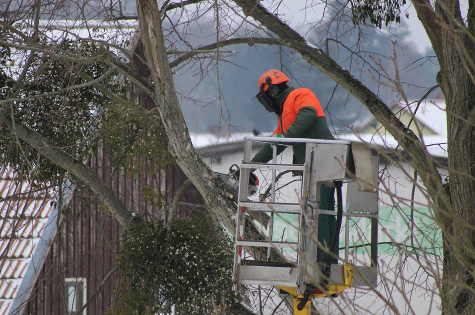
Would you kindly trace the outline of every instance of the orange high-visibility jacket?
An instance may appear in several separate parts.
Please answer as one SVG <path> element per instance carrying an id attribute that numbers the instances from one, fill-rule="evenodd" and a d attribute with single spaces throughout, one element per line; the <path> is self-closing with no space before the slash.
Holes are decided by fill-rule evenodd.
<path id="1" fill-rule="evenodd" d="M 282 107 L 282 112 L 278 119 L 278 125 L 273 134 L 282 134 L 286 137 L 291 138 L 298 137 L 298 138 L 321 139 L 334 139 L 327 125 L 324 113 L 317 98 L 312 91 L 306 88 L 302 88 L 296 89 L 289 87 L 277 97 L 276 104 Z M 252 159 L 251 162 L 266 163 L 272 158 L 272 150 L 270 144 L 265 144 Z M 305 162 L 305 143 L 295 143 L 292 145 L 294 153 L 294 164 L 302 164 Z M 277 154 L 280 154 L 285 148 L 285 146 L 278 146 Z"/>
<path id="2" fill-rule="evenodd" d="M 329 140 L 334 139 L 325 120 L 325 116 L 322 109 L 319 101 L 312 91 L 306 88 L 294 89 L 290 87 L 277 97 L 277 105 L 282 106 L 282 113 L 278 119 L 278 126 L 273 134 L 282 134 L 286 137 L 290 138 L 294 137 L 314 139 L 325 139 Z M 329 215 L 320 215 L 318 222 L 318 241 L 322 244 L 331 244 L 336 224 L 335 216 Z M 321 188 L 320 205 L 320 209 L 330 210 L 334 210 L 334 189 L 325 186 Z M 261 163 L 265 163 L 271 159 L 273 155 L 273 150 L 270 144 L 266 143 L 252 159 L 253 162 Z M 305 163 L 305 143 L 293 143 L 293 163 L 297 164 L 301 164 Z M 317 256 L 317 261 L 326 261 L 327 257 L 325 252 L 319 248 Z M 277 145 L 277 154 L 279 154 L 288 146 Z M 294 171 L 292 175 L 301 175 L 301 171 Z M 305 116 L 304 120 L 297 119 L 300 111 L 300 118 Z M 338 245 L 334 253 L 338 255 Z M 304 125 L 299 125 L 304 121 Z M 315 109 L 315 113 L 311 108 Z M 332 263 L 336 263 L 335 259 Z"/>
<path id="3" fill-rule="evenodd" d="M 281 119 L 278 119 L 278 125 L 276 129 L 273 134 L 284 134 L 288 129 L 294 122 L 300 110 L 305 107 L 311 107 L 315 109 L 318 117 L 325 117 L 324 113 L 322 109 L 319 101 L 312 91 L 307 88 L 299 88 L 291 91 L 286 98 L 284 104 Z"/>

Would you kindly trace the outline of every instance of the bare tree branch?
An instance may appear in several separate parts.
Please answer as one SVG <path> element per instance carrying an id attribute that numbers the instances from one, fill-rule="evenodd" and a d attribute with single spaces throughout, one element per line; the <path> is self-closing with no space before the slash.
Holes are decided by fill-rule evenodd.
<path id="1" fill-rule="evenodd" d="M 449 205 L 450 203 L 442 187 L 440 176 L 431 158 L 420 141 L 414 133 L 404 125 L 386 105 L 381 99 L 354 77 L 351 73 L 340 66 L 319 48 L 311 47 L 302 36 L 280 20 L 274 15 L 270 13 L 259 3 L 249 0 L 236 0 L 235 2 L 241 7 L 246 15 L 250 16 L 260 23 L 268 29 L 278 35 L 281 41 L 291 48 L 296 50 L 312 65 L 319 69 L 336 82 L 343 87 L 364 104 L 375 117 L 391 134 L 400 144 L 410 157 L 411 163 L 418 171 L 426 186 L 431 192 L 432 196 L 436 197 L 439 202 L 443 204 Z"/>
<path id="2" fill-rule="evenodd" d="M 227 40 L 221 41 L 218 43 L 214 43 L 209 45 L 197 47 L 196 50 L 187 53 L 171 62 L 170 63 L 170 67 L 173 68 L 196 55 L 202 54 L 202 50 L 213 50 L 219 47 L 224 47 L 232 45 L 241 44 L 247 44 L 251 46 L 255 44 L 282 45 L 277 39 L 267 38 L 254 38 L 235 38 Z"/>
<path id="3" fill-rule="evenodd" d="M 436 54 L 439 55 L 442 48 L 441 43 L 441 20 L 436 15 L 435 11 L 431 5 L 430 1 L 420 0 L 411 0 L 417 13 L 417 16 L 428 32 L 429 39 Z"/>
<path id="4" fill-rule="evenodd" d="M 188 179 L 187 179 L 176 192 L 172 203 L 170 212 L 169 213 L 168 225 L 171 226 L 175 217 L 178 208 L 179 200 L 181 196 L 185 190 L 192 182 Z"/>
<path id="5" fill-rule="evenodd" d="M 98 196 L 104 200 L 106 204 L 110 209 L 113 215 L 124 228 L 128 228 L 133 226 L 139 222 L 138 217 L 135 217 L 131 211 L 127 209 L 120 199 L 115 195 L 111 189 L 107 186 L 93 173 L 82 164 L 75 160 L 69 155 L 59 148 L 57 148 L 40 135 L 29 128 L 12 123 L 11 120 L 4 116 L 0 116 L 0 122 L 15 136 L 36 148 L 43 155 L 76 177 L 85 184 L 89 186 Z"/>

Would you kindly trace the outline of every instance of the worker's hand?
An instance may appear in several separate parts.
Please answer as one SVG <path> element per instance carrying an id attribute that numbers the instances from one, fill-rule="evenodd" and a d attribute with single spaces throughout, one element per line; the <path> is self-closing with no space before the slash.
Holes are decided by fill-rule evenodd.
<path id="1" fill-rule="evenodd" d="M 238 181 L 240 177 L 240 169 L 238 165 L 237 164 L 233 164 L 229 169 L 229 173 L 232 177 L 234 180 Z M 257 186 L 259 184 L 259 180 L 257 176 L 253 173 L 255 170 L 256 169 L 252 169 L 250 170 L 249 179 L 249 185 L 253 185 Z"/>
<path id="2" fill-rule="evenodd" d="M 230 166 L 229 171 L 229 176 L 230 174 L 232 178 L 237 181 L 238 180 L 239 180 L 240 173 L 240 169 L 238 165 L 236 164 L 234 164 Z"/>
<path id="3" fill-rule="evenodd" d="M 271 136 L 273 137 L 280 138 L 284 138 L 284 135 L 282 134 L 275 134 Z"/>
<path id="4" fill-rule="evenodd" d="M 252 185 L 258 186 L 259 184 L 259 180 L 257 176 L 253 173 L 251 172 L 249 176 L 249 184 Z"/>

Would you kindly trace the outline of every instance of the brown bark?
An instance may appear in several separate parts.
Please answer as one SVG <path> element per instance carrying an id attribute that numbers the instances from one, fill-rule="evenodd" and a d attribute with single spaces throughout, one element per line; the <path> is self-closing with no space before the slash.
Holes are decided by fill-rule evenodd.
<path id="1" fill-rule="evenodd" d="M 279 20 L 258 3 L 248 0 L 235 0 L 241 6 L 245 14 L 252 17 L 278 36 L 287 46 L 297 51 L 311 64 L 318 68 L 360 100 L 396 139 L 408 155 L 411 164 L 419 174 L 435 204 L 439 224 L 444 234 L 445 257 L 443 291 L 443 311 L 448 314 L 473 314 L 475 310 L 475 287 L 473 269 L 475 258 L 475 235 L 474 231 L 475 221 L 475 130 L 474 126 L 475 108 L 475 39 L 475 1 L 469 1 L 469 12 L 465 26 L 461 16 L 458 1 L 436 1 L 434 10 L 429 1 L 419 0 L 412 1 L 431 41 L 440 63 L 441 71 L 438 77 L 438 81 L 446 98 L 448 131 L 450 198 L 442 186 L 439 175 L 433 162 L 419 139 L 396 118 L 379 98 L 366 88 L 347 71 L 340 67 L 319 49 L 309 47 L 301 36 Z"/>
<path id="2" fill-rule="evenodd" d="M 28 128 L 15 124 L 9 119 L 4 116 L 0 116 L 0 121 L 12 134 L 36 148 L 43 155 L 70 173 L 94 191 L 99 196 L 103 199 L 113 215 L 123 227 L 128 228 L 138 223 L 139 219 L 133 215 L 133 214 L 104 182 L 98 179 L 98 177 L 81 163 L 75 160 L 61 149 L 56 147 L 40 135 Z"/>
<path id="3" fill-rule="evenodd" d="M 369 110 L 384 126 L 399 143 L 408 155 L 412 165 L 420 175 L 431 196 L 437 196 L 437 202 L 443 204 L 449 204 L 447 196 L 445 195 L 439 174 L 431 156 L 429 155 L 418 137 L 397 118 L 381 99 L 354 77 L 351 73 L 340 66 L 320 49 L 309 46 L 303 37 L 287 25 L 282 22 L 257 2 L 249 0 L 234 0 L 240 6 L 245 14 L 253 18 L 264 26 L 278 36 L 281 41 L 290 48 L 300 53 L 304 59 L 331 78 L 364 104 Z"/>
<path id="4" fill-rule="evenodd" d="M 188 130 L 184 119 L 176 93 L 164 43 L 160 14 L 156 3 L 152 0 L 137 0 L 137 9 L 139 17 L 140 35 L 143 43 L 148 64 L 154 84 L 154 99 L 159 111 L 168 138 L 170 150 L 179 166 L 185 174 L 193 183 L 205 200 L 212 208 L 224 226 L 231 231 L 235 231 L 235 224 L 231 218 L 235 211 L 233 203 L 214 184 L 216 180 L 208 166 L 201 159 L 192 145 Z"/>
<path id="5" fill-rule="evenodd" d="M 447 208 L 445 224 L 441 226 L 444 234 L 444 282 L 442 299 L 443 303 L 443 310 L 445 314 L 473 314 L 475 310 L 475 284 L 473 270 L 473 266 L 475 262 L 475 193 L 475 122 L 474 118 L 475 104 L 475 53 L 474 29 L 475 19 L 473 12 L 474 4 L 472 0 L 466 21 L 463 20 L 458 1 L 436 1 L 430 14 L 425 14 L 424 8 L 429 4 L 417 4 L 418 15 L 425 17 L 421 20 L 432 42 L 438 41 L 434 47 L 440 66 L 438 81 L 446 100 L 449 158 L 449 187 L 451 199 L 451 207 Z M 439 33 L 433 34 L 435 27 Z"/>

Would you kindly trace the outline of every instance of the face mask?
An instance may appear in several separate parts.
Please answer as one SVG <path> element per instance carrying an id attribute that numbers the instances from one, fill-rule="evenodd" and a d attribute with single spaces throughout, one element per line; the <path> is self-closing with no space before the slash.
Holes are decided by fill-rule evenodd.
<path id="1" fill-rule="evenodd" d="M 260 88 L 260 92 L 255 96 L 261 104 L 265 107 L 267 111 L 271 112 L 275 112 L 277 115 L 281 115 L 282 111 L 282 107 L 276 103 L 276 99 L 280 92 L 278 87 L 272 84 L 270 77 L 267 77 L 265 83 L 261 84 Z M 267 91 L 264 91 L 264 88 L 267 83 L 268 88 Z"/>
<path id="2" fill-rule="evenodd" d="M 259 102 L 259 103 L 263 105 L 267 111 L 272 112 L 276 111 L 273 103 L 267 96 L 264 90 L 264 87 L 266 83 L 262 83 L 264 84 L 261 84 L 260 91 L 256 96 L 256 97 Z"/>

